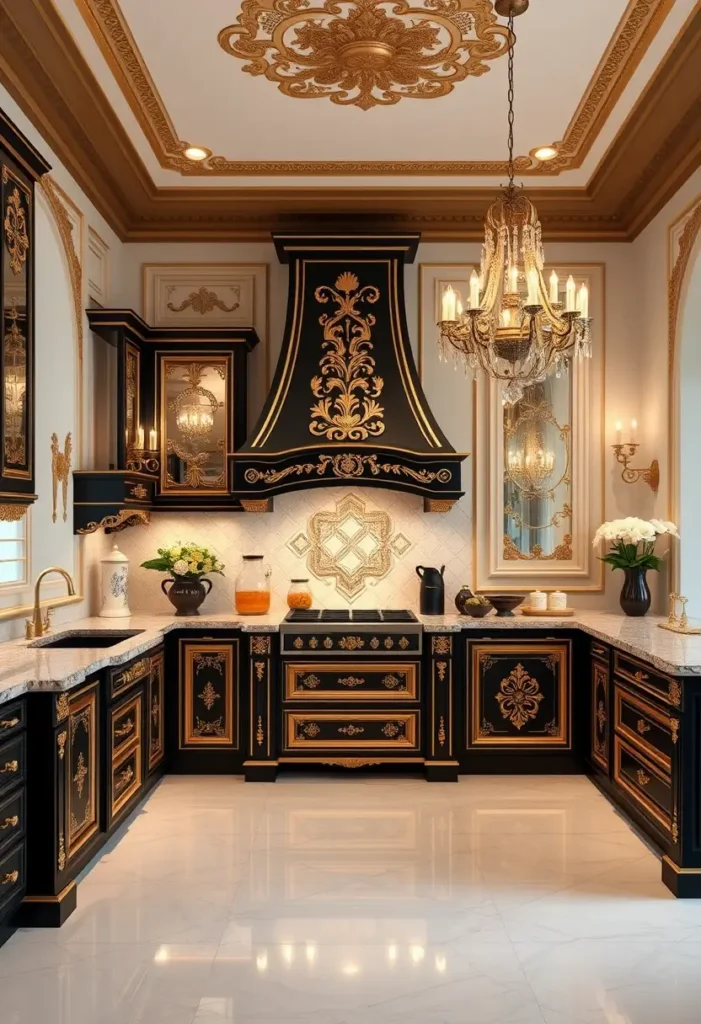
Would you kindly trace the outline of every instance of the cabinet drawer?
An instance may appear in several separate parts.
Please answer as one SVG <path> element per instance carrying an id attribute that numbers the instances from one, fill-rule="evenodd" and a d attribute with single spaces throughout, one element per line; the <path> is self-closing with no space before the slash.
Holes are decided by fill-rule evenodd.
<path id="1" fill-rule="evenodd" d="M 375 712 L 353 714 L 349 713 L 313 712 L 307 713 L 284 711 L 285 748 L 290 751 L 309 749 L 334 751 L 351 749 L 380 750 L 384 753 L 390 749 L 417 751 L 420 744 L 420 712 L 416 711 L 394 714 Z"/>
<path id="2" fill-rule="evenodd" d="M 592 640 L 590 647 L 590 652 L 592 656 L 608 663 L 610 658 L 610 648 L 598 641 Z"/>
<path id="3" fill-rule="evenodd" d="M 26 887 L 26 856 L 25 841 L 23 840 L 0 856 L 0 915 L 4 915 L 9 909 L 9 904 L 19 900 Z"/>
<path id="4" fill-rule="evenodd" d="M 415 701 L 419 699 L 419 664 L 415 662 L 348 662 L 285 663 L 285 696 L 286 700 L 347 701 L 371 700 L 394 701 Z"/>
<path id="5" fill-rule="evenodd" d="M 672 770 L 672 758 L 675 745 L 678 741 L 680 721 L 677 717 L 666 715 L 641 698 L 631 693 L 616 683 L 615 688 L 615 727 L 617 732 L 633 745 L 639 748 L 648 757 L 655 762 L 669 775 Z"/>
<path id="6" fill-rule="evenodd" d="M 119 759 L 123 752 L 134 743 L 140 743 L 142 732 L 143 696 L 141 691 L 117 707 L 111 709 L 110 714 L 111 742 L 111 755 L 112 761 Z"/>
<path id="7" fill-rule="evenodd" d="M 0 745 L 0 792 L 25 780 L 26 776 L 26 751 L 25 734 L 22 733 Z"/>
<path id="8" fill-rule="evenodd" d="M 143 782 L 142 765 L 142 748 L 140 744 L 135 746 L 120 759 L 116 761 L 111 767 L 110 798 L 110 815 L 112 821 L 119 813 L 139 791 Z"/>
<path id="9" fill-rule="evenodd" d="M 150 657 L 146 656 L 137 660 L 126 666 L 122 666 L 111 671 L 110 678 L 110 687 L 111 697 L 113 698 L 124 692 L 132 686 L 141 681 L 147 679 L 150 673 Z"/>
<path id="10" fill-rule="evenodd" d="M 669 835 L 673 833 L 674 797 L 672 782 L 669 776 L 619 736 L 614 737 L 614 779 L 617 784 L 655 826 Z"/>
<path id="11" fill-rule="evenodd" d="M 616 651 L 614 655 L 614 670 L 615 674 L 638 689 L 660 700 L 677 708 L 681 707 L 682 694 L 680 684 L 674 679 L 657 672 L 648 665 L 632 657 Z"/>
<path id="12" fill-rule="evenodd" d="M 397 654 L 416 654 L 421 652 L 421 633 L 412 630 L 388 632 L 382 629 L 370 631 L 355 631 L 326 633 L 322 627 L 315 632 L 284 633 L 281 637 L 281 649 L 283 654 L 299 654 L 310 653 L 314 656 L 337 656 L 341 654 L 351 654 L 355 656 L 376 655 L 391 652 L 393 656 Z"/>
<path id="13" fill-rule="evenodd" d="M 0 802 L 0 851 L 3 851 L 24 835 L 26 828 L 26 789 L 22 787 Z"/>
<path id="14" fill-rule="evenodd" d="M 17 732 L 25 727 L 26 722 L 25 707 L 24 701 L 23 702 L 11 703 L 0 706 L 0 742 L 8 739 Z"/>

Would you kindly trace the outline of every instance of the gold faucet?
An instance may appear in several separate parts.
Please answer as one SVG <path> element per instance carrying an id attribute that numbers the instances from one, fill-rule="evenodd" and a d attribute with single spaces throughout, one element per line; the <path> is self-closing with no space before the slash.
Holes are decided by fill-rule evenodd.
<path id="1" fill-rule="evenodd" d="M 27 621 L 26 639 L 38 638 L 50 630 L 50 617 L 52 609 L 47 609 L 46 618 L 42 619 L 40 599 L 40 588 L 42 580 L 51 573 L 57 573 L 63 576 L 66 581 L 69 596 L 74 596 L 76 592 L 74 582 L 68 571 L 60 567 L 49 567 L 41 572 L 37 577 L 34 589 L 34 603 L 32 619 Z"/>

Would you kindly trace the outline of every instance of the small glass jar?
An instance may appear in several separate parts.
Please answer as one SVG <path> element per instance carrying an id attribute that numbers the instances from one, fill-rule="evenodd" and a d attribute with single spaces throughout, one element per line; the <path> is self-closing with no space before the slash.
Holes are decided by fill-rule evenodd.
<path id="1" fill-rule="evenodd" d="M 289 608 L 295 610 L 302 609 L 306 610 L 312 608 L 313 599 L 308 579 L 290 579 L 290 587 L 287 596 L 287 603 Z"/>
<path id="2" fill-rule="evenodd" d="M 272 571 L 269 565 L 263 564 L 263 555 L 244 555 L 243 560 L 243 565 L 235 581 L 235 606 L 237 613 L 244 615 L 263 615 L 268 613 L 270 609 L 271 598 L 270 579 Z"/>

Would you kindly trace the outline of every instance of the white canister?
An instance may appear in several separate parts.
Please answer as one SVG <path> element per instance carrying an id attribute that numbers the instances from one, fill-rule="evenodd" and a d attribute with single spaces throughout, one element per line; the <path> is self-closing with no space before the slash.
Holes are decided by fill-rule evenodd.
<path id="1" fill-rule="evenodd" d="M 530 593 L 529 598 L 529 606 L 532 610 L 543 611 L 547 609 L 547 593 L 537 590 Z"/>
<path id="2" fill-rule="evenodd" d="M 115 543 L 109 555 L 102 559 L 101 595 L 101 605 L 100 616 L 113 618 L 128 617 L 131 613 L 128 602 L 128 587 L 129 559 L 118 548 Z"/>
<path id="3" fill-rule="evenodd" d="M 549 594 L 548 599 L 548 609 L 552 611 L 562 611 L 567 609 L 567 596 L 565 592 L 556 591 Z"/>

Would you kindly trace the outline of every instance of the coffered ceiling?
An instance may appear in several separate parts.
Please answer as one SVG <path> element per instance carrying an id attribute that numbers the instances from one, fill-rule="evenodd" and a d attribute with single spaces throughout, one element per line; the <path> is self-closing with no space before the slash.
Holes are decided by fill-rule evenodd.
<path id="1" fill-rule="evenodd" d="M 357 214 L 385 227 L 417 227 L 433 238 L 477 236 L 486 203 L 505 176 L 507 28 L 489 0 L 199 0 L 0 0 L 0 31 L 8 43 L 0 55 L 0 77 L 124 238 L 218 236 L 263 237 L 271 228 L 330 220 L 345 224 Z M 631 237 L 701 161 L 701 1 L 690 0 L 531 0 L 529 11 L 516 20 L 516 145 L 518 174 L 532 189 L 550 237 Z M 536 148 L 555 143 L 559 156 L 545 164 L 534 157 Z M 184 155 L 189 146 L 202 147 L 207 157 L 195 163 Z"/>

